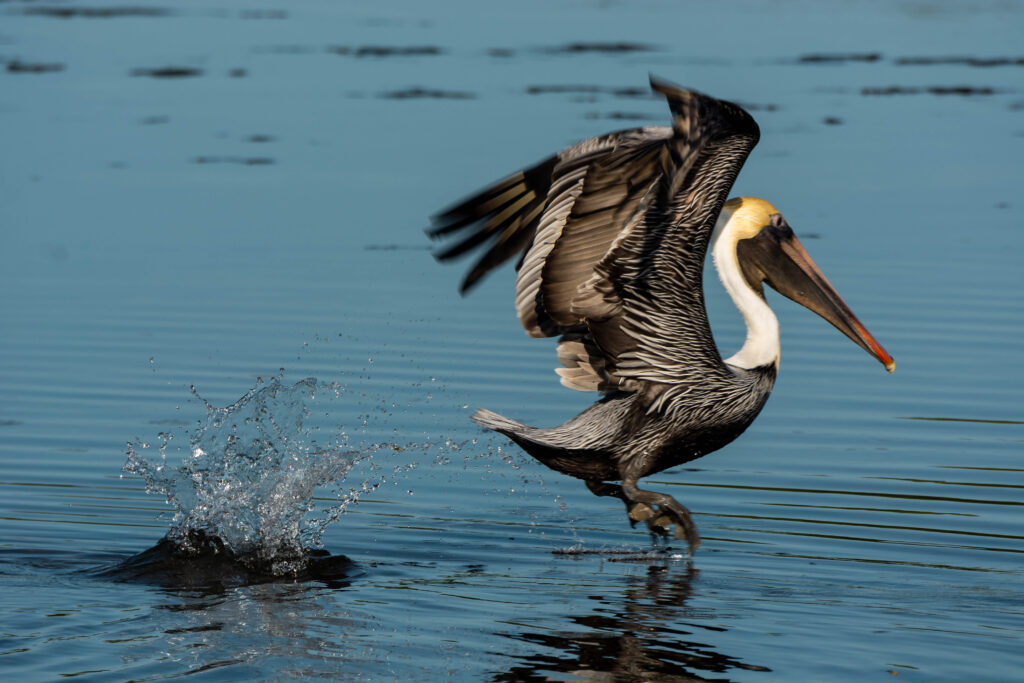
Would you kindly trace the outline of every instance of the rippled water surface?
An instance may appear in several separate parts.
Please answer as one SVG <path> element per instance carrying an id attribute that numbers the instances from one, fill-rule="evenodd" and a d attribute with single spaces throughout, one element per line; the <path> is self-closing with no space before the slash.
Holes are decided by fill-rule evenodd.
<path id="1" fill-rule="evenodd" d="M 197 674 L 216 680 L 714 680 L 719 681 L 1016 680 L 1024 663 L 1024 362 L 1024 280 L 1020 185 L 1024 152 L 1024 5 L 1018 2 L 735 3 L 621 2 L 421 3 L 371 2 L 108 4 L 0 2 L 0 668 L 6 680 L 157 680 Z M 652 553 L 645 531 L 628 527 L 619 502 L 592 497 L 580 482 L 552 472 L 467 420 L 480 405 L 538 426 L 562 422 L 591 399 L 558 386 L 552 343 L 525 338 L 513 314 L 511 271 L 500 272 L 465 300 L 455 292 L 461 271 L 434 263 L 421 230 L 432 211 L 570 142 L 616 128 L 666 122 L 665 105 L 645 92 L 648 72 L 745 104 L 763 133 L 734 190 L 766 197 L 782 210 L 814 258 L 899 365 L 892 376 L 823 321 L 780 297 L 769 297 L 782 325 L 782 373 L 764 413 L 742 437 L 718 453 L 649 479 L 693 510 L 705 543 L 691 560 L 681 547 Z M 170 473 L 211 417 L 273 381 L 293 388 L 306 379 L 333 392 L 329 407 L 310 402 L 300 441 L 332 456 L 338 481 L 317 487 L 308 506 L 333 570 L 277 578 L 122 571 L 175 524 L 174 507 L 123 468 L 130 443 L 162 467 L 158 448 L 169 433 Z M 742 323 L 711 274 L 707 301 L 720 346 L 728 354 L 742 343 Z M 223 471 L 206 503 L 238 501 Z M 267 438 L 286 471 L 294 452 Z M 263 413 L 230 413 L 242 431 Z"/>

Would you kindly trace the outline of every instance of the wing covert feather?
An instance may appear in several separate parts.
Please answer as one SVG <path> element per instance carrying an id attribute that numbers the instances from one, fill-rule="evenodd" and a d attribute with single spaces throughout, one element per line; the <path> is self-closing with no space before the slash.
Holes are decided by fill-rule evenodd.
<path id="1" fill-rule="evenodd" d="M 711 232 L 736 175 L 760 136 L 757 125 L 743 108 L 651 78 L 652 89 L 666 97 L 673 116 L 672 126 L 631 129 L 585 140 L 484 190 L 435 217 L 431 236 L 439 237 L 466 230 L 462 239 L 436 256 L 446 261 L 489 241 L 490 245 L 464 281 L 463 293 L 485 274 L 521 250 L 517 279 L 516 308 L 524 328 L 532 336 L 558 336 L 562 383 L 575 389 L 646 391 L 655 403 L 667 386 L 697 382 L 710 365 L 726 372 L 710 334 L 702 290 L 702 271 Z"/>

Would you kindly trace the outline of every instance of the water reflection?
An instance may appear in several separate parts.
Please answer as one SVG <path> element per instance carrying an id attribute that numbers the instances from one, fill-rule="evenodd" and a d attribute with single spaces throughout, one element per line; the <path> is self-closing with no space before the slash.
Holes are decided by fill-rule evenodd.
<path id="1" fill-rule="evenodd" d="M 725 632 L 725 627 L 699 624 L 695 621 L 713 621 L 687 605 L 699 572 L 690 561 L 683 564 L 667 560 L 650 564 L 642 574 L 622 577 L 626 583 L 621 595 L 588 595 L 596 604 L 590 614 L 568 617 L 581 630 L 575 631 L 528 630 L 500 635 L 540 647 L 536 653 L 523 657 L 517 665 L 492 678 L 497 681 L 547 680 L 551 673 L 560 673 L 590 681 L 627 680 L 690 681 L 729 680 L 718 675 L 733 669 L 767 672 L 768 668 L 743 662 L 736 657 L 719 652 L 697 635 L 700 631 Z M 705 674 L 715 674 L 712 680 Z"/>
<path id="2" fill-rule="evenodd" d="M 371 656 L 371 650 L 352 635 L 369 629 L 365 619 L 351 615 L 332 598 L 330 589 L 306 583 L 291 583 L 278 581 L 222 592 L 167 590 L 162 592 L 162 601 L 154 606 L 154 619 L 165 626 L 160 644 L 172 660 L 165 664 L 176 672 L 187 675 L 229 667 L 235 676 L 343 679 L 344 664 L 353 660 L 364 662 Z M 153 643 L 139 643 L 126 657 L 143 662 L 153 660 Z"/>

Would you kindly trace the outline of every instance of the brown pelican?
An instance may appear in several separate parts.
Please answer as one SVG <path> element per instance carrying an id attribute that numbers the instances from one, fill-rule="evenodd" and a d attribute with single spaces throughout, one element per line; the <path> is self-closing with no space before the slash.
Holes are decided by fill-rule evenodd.
<path id="1" fill-rule="evenodd" d="M 550 468 L 583 479 L 595 495 L 616 497 L 625 502 L 631 523 L 644 520 L 654 537 L 667 537 L 671 527 L 695 549 L 700 540 L 689 511 L 671 496 L 638 488 L 637 479 L 692 460 L 723 447 L 745 430 L 762 408 L 775 381 L 780 355 L 778 321 L 764 299 L 763 282 L 824 318 L 892 371 L 895 361 L 865 329 L 811 259 L 780 212 L 765 200 L 748 197 L 725 199 L 741 167 L 759 137 L 759 126 L 743 108 L 651 77 L 651 87 L 666 98 L 672 113 L 672 126 L 628 129 L 584 140 L 477 193 L 433 217 L 432 238 L 457 234 L 462 238 L 435 256 L 444 262 L 487 242 L 483 255 L 466 276 L 460 289 L 463 294 L 488 272 L 520 252 L 515 308 L 529 336 L 558 338 L 561 383 L 573 389 L 602 392 L 602 398 L 568 422 L 552 428 L 534 428 L 481 408 L 472 417 L 480 426 L 502 433 Z M 723 360 L 713 340 L 703 298 L 702 269 L 709 244 L 718 275 L 747 324 L 746 340 L 739 352 Z"/>

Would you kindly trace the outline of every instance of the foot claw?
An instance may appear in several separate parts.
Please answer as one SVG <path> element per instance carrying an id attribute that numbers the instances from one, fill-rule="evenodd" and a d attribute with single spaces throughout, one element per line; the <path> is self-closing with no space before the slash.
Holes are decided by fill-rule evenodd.
<path id="1" fill-rule="evenodd" d="M 656 539 L 667 540 L 670 536 L 677 540 L 686 540 L 689 544 L 691 554 L 700 544 L 700 537 L 688 511 L 680 506 L 681 512 L 666 506 L 659 505 L 658 513 L 645 520 L 652 537 Z"/>
<path id="2" fill-rule="evenodd" d="M 636 480 L 626 478 L 621 485 L 611 484 L 598 480 L 587 480 L 586 484 L 594 495 L 616 497 L 623 501 L 626 505 L 631 527 L 641 521 L 645 523 L 656 543 L 658 539 L 667 540 L 671 534 L 676 540 L 687 540 L 692 554 L 700 544 L 700 538 L 695 525 L 688 510 L 669 495 L 641 490 L 636 487 Z"/>

